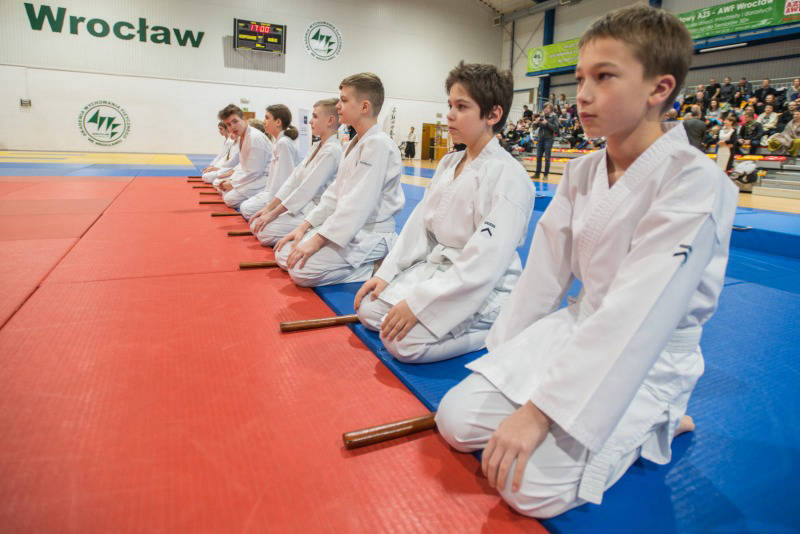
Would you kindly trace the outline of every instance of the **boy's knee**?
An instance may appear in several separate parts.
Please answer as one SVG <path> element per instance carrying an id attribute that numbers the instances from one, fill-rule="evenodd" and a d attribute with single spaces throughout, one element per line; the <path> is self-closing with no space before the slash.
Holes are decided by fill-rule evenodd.
<path id="1" fill-rule="evenodd" d="M 578 488 L 578 483 L 570 485 L 562 484 L 554 484 L 547 482 L 528 480 L 524 478 L 520 490 L 515 492 L 511 490 L 511 480 L 509 480 L 505 488 L 499 492 L 504 500 L 515 510 L 521 514 L 540 519 L 552 518 L 565 512 L 583 503 L 577 496 Z M 511 465 L 510 472 L 514 470 L 515 464 Z"/>
<path id="2" fill-rule="evenodd" d="M 435 417 L 438 433 L 454 448 L 462 452 L 468 452 L 478 449 L 472 444 L 474 436 L 473 426 L 469 421 L 469 400 L 460 389 L 460 383 L 446 393 L 440 402 Z"/>
<path id="3" fill-rule="evenodd" d="M 292 268 L 288 269 L 288 273 L 295 285 L 302 287 L 315 287 L 321 284 L 322 278 L 322 273 L 317 273 L 309 269 L 304 266 L 302 269 Z"/>
<path id="4" fill-rule="evenodd" d="M 384 313 L 383 307 L 378 300 L 372 300 L 369 294 L 362 299 L 359 307 L 356 312 L 360 322 L 368 328 L 375 331 L 380 330 L 382 318 Z"/>
<path id="5" fill-rule="evenodd" d="M 240 202 L 240 198 L 238 194 L 235 190 L 231 190 L 223 194 L 223 200 L 227 206 L 235 209 L 239 206 Z"/>
<path id="6" fill-rule="evenodd" d="M 410 341 L 407 335 L 403 340 L 396 340 L 388 341 L 382 338 L 385 348 L 399 361 L 406 363 L 422 363 L 421 361 L 427 352 L 429 345 L 425 343 Z"/>

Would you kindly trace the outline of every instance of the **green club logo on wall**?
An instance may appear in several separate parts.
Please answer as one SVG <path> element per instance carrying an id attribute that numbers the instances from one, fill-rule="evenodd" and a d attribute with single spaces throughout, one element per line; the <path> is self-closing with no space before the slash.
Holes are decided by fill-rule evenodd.
<path id="1" fill-rule="evenodd" d="M 327 61 L 335 58 L 340 54 L 342 47 L 342 37 L 340 32 L 333 24 L 323 21 L 319 21 L 311 24 L 306 31 L 304 40 L 306 51 L 313 57 L 319 60 Z"/>
<path id="2" fill-rule="evenodd" d="M 97 100 L 86 105 L 81 111 L 78 118 L 78 125 L 82 135 L 86 137 L 88 141 L 101 146 L 113 146 L 122 142 L 128 135 L 130 131 L 130 120 L 126 111 L 115 103 L 105 100 Z"/>

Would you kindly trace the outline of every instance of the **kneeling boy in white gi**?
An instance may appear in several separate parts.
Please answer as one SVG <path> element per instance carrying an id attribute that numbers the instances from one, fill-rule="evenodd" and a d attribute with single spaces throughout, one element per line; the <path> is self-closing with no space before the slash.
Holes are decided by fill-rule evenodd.
<path id="1" fill-rule="evenodd" d="M 513 79 L 510 72 L 501 73 L 492 65 L 467 64 L 462 63 L 450 72 L 445 84 L 449 97 L 448 127 L 454 143 L 465 143 L 466 150 L 446 155 L 439 164 L 430 186 L 403 228 L 396 243 L 374 276 L 357 293 L 354 304 L 362 323 L 370 329 L 380 330 L 383 343 L 389 352 L 402 361 L 424 363 L 450 358 L 485 347 L 487 332 L 523 270 L 516 248 L 524 243 L 536 193 L 523 166 L 500 146 L 495 134 L 503 129 L 513 96 Z"/>
<path id="2" fill-rule="evenodd" d="M 268 167 L 267 180 L 264 189 L 241 204 L 240 209 L 242 216 L 248 221 L 274 198 L 275 194 L 285 182 L 296 166 L 299 160 L 298 150 L 295 141 L 299 134 L 297 129 L 291 125 L 291 112 L 287 106 L 280 104 L 267 106 L 264 124 L 265 133 L 269 134 L 276 140 L 273 146 L 272 157 Z"/>
<path id="3" fill-rule="evenodd" d="M 295 283 L 302 286 L 315 286 L 347 282 L 365 281 L 371 277 L 374 263 L 384 257 L 396 239 L 394 214 L 401 210 L 405 200 L 400 181 L 402 169 L 400 154 L 396 144 L 377 126 L 377 117 L 384 100 L 383 86 L 379 78 L 371 73 L 361 73 L 345 78 L 340 85 L 340 98 L 337 108 L 340 120 L 355 127 L 357 134 L 349 143 L 335 179 L 322 196 L 319 203 L 298 227 L 276 244 L 276 260 L 281 267 L 286 269 Z"/>
<path id="4" fill-rule="evenodd" d="M 207 183 L 211 184 L 218 178 L 220 174 L 234 167 L 239 162 L 238 153 L 238 148 L 235 135 L 229 132 L 224 122 L 220 121 L 218 124 L 219 132 L 224 138 L 224 143 L 221 151 L 210 164 L 206 168 L 202 170 L 202 179 Z"/>
<path id="5" fill-rule="evenodd" d="M 217 186 L 223 193 L 223 199 L 228 207 L 237 208 L 243 201 L 259 192 L 265 187 L 267 166 L 272 152 L 272 144 L 264 133 L 249 125 L 243 118 L 243 111 L 232 103 L 219 112 L 219 116 L 225 123 L 230 131 L 234 132 L 239 138 L 240 161 L 228 176 L 223 175 Z"/>
<path id="6" fill-rule="evenodd" d="M 684 417 L 689 397 L 704 367 L 699 344 L 703 324 L 713 315 L 722 287 L 738 193 L 723 172 L 703 154 L 689 144 L 683 125 L 659 122 L 683 84 L 693 53 L 693 40 L 681 21 L 671 14 L 640 4 L 609 13 L 589 28 L 579 43 L 577 106 L 587 137 L 607 136 L 607 149 L 570 161 L 556 193 L 537 226 L 526 268 L 486 339 L 490 353 L 466 366 L 474 372 L 445 395 L 436 414 L 440 434 L 461 452 L 483 449 L 482 469 L 489 482 L 519 513 L 549 518 L 586 502 L 600 503 L 604 492 L 640 457 L 661 464 L 669 462 L 671 440 L 676 433 L 694 428 L 690 418 Z M 574 276 L 584 283 L 578 302 L 558 310 Z"/>
<path id="7" fill-rule="evenodd" d="M 338 99 L 332 98 L 315 102 L 310 121 L 312 135 L 320 138 L 317 146 L 312 148 L 308 156 L 296 167 L 268 205 L 254 215 L 250 220 L 250 228 L 263 246 L 272 246 L 303 222 L 304 218 L 315 208 L 325 190 L 335 178 L 342 155 L 342 148 L 337 139 L 338 120 L 336 106 Z"/>

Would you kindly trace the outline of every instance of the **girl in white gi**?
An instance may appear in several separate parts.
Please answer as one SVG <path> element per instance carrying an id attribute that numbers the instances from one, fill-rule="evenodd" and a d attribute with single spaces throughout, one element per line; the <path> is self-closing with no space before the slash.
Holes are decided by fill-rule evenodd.
<path id="1" fill-rule="evenodd" d="M 507 117 L 513 94 L 513 79 L 510 72 L 499 73 L 493 65 L 462 64 L 450 72 L 445 84 L 449 97 L 448 128 L 454 142 L 466 144 L 466 150 L 446 155 L 439 164 L 430 186 L 405 225 L 396 243 L 374 276 L 359 289 L 354 304 L 362 324 L 379 332 L 386 349 L 400 360 L 412 363 L 424 363 L 450 358 L 485 347 L 486 334 L 523 270 L 516 248 L 524 243 L 536 193 L 522 165 L 500 146 L 495 134 L 501 131 Z"/>
<path id="2" fill-rule="evenodd" d="M 467 365 L 474 372 L 445 395 L 436 416 L 441 435 L 459 451 L 483 450 L 482 469 L 488 480 L 518 512 L 537 517 L 551 517 L 586 502 L 600 503 L 603 494 L 639 456 L 661 464 L 669 462 L 671 441 L 676 432 L 693 429 L 690 418 L 683 419 L 691 392 L 705 365 L 698 345 L 703 325 L 714 312 L 723 285 L 731 228 L 737 201 L 737 190 L 713 162 L 691 146 L 680 123 L 661 124 L 660 117 L 682 86 L 692 57 L 692 39 L 683 24 L 671 14 L 641 4 L 612 12 L 592 25 L 579 43 L 577 108 L 588 137 L 607 136 L 607 149 L 570 161 L 552 202 L 538 223 L 526 269 L 487 337 L 489 354 Z M 583 281 L 583 291 L 576 303 L 557 309 L 575 276 Z"/>
<path id="3" fill-rule="evenodd" d="M 295 141 L 298 136 L 298 130 L 291 123 L 292 114 L 286 105 L 276 104 L 267 107 L 264 124 L 265 132 L 276 139 L 273 147 L 272 156 L 267 173 L 267 180 L 265 188 L 241 204 L 240 211 L 243 217 L 248 220 L 255 214 L 267 206 L 292 172 L 299 161 L 299 155 Z"/>
<path id="4" fill-rule="evenodd" d="M 338 124 L 336 106 L 338 99 L 332 98 L 315 102 L 310 121 L 312 135 L 320 138 L 317 146 L 312 148 L 308 156 L 297 166 L 267 206 L 256 213 L 250 220 L 250 228 L 263 246 L 273 246 L 282 238 L 303 222 L 304 218 L 315 208 L 325 190 L 335 177 L 342 157 L 342 149 L 336 135 Z"/>
<path id="5" fill-rule="evenodd" d="M 239 138 L 240 162 L 235 168 L 222 175 L 217 187 L 223 192 L 223 199 L 229 207 L 238 208 L 241 203 L 264 188 L 266 181 L 266 167 L 272 152 L 272 143 L 267 139 L 266 135 L 248 124 L 243 118 L 243 113 L 240 108 L 232 104 L 220 111 L 219 116 L 225 123 Z"/>
<path id="6" fill-rule="evenodd" d="M 348 144 L 335 180 L 325 191 L 316 207 L 299 226 L 275 245 L 276 260 L 281 267 L 286 269 L 295 283 L 302 286 L 315 286 L 347 282 L 365 281 L 371 277 L 374 263 L 384 257 L 396 239 L 394 214 L 401 210 L 405 200 L 400 181 L 402 169 L 400 153 L 396 145 L 377 125 L 377 117 L 384 100 L 383 86 L 379 78 L 370 72 L 348 76 L 340 83 L 340 97 L 337 109 L 340 120 L 354 127 L 357 134 Z"/>
<path id="7" fill-rule="evenodd" d="M 217 180 L 221 174 L 235 167 L 239 161 L 239 155 L 237 139 L 236 135 L 228 130 L 224 122 L 220 121 L 218 126 L 220 130 L 220 134 L 224 136 L 225 139 L 222 150 L 212 162 L 202 172 L 202 178 L 205 182 L 210 184 Z"/>

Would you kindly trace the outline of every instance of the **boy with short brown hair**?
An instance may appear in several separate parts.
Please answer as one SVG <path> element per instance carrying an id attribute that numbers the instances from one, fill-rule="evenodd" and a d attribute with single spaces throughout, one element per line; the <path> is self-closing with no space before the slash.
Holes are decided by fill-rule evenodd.
<path id="1" fill-rule="evenodd" d="M 397 237 L 394 216 L 403 207 L 405 199 L 400 182 L 402 167 L 399 149 L 377 124 L 377 117 L 384 100 L 383 85 L 378 77 L 371 73 L 361 73 L 344 78 L 340 85 L 340 96 L 337 108 L 340 121 L 355 128 L 357 135 L 349 142 L 335 179 L 322 196 L 317 206 L 305 217 L 304 221 L 275 245 L 276 260 L 281 268 L 286 269 L 294 282 L 302 286 L 318 286 L 345 282 L 366 281 L 372 274 L 374 263 L 385 256 Z"/>
<path id="2" fill-rule="evenodd" d="M 461 451 L 483 450 L 482 469 L 488 480 L 517 511 L 535 517 L 552 517 L 586 502 L 601 503 L 603 493 L 640 457 L 662 464 L 669 462 L 672 436 L 694 427 L 685 414 L 690 394 L 704 367 L 699 344 L 703 324 L 713 315 L 723 283 L 731 228 L 737 201 L 737 190 L 711 160 L 690 146 L 681 125 L 662 125 L 660 119 L 684 81 L 692 53 L 692 38 L 676 16 L 640 4 L 613 11 L 591 26 L 581 39 L 576 73 L 579 117 L 588 137 L 607 136 L 607 148 L 569 162 L 553 200 L 537 225 L 526 269 L 487 337 L 488 354 L 467 366 L 474 372 L 445 395 L 437 412 L 437 427 L 448 442 Z M 575 276 L 584 283 L 578 301 L 558 309 Z"/>

